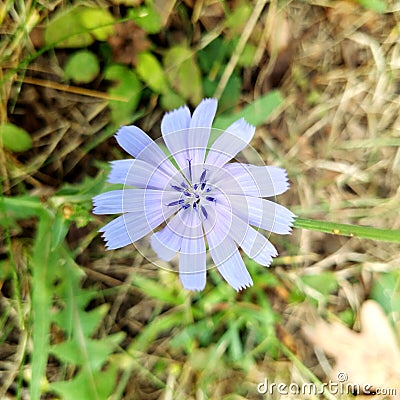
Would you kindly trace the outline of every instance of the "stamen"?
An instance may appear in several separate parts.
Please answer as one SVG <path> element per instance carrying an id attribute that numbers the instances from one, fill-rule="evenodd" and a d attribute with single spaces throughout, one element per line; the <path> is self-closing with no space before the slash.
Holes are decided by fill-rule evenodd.
<path id="1" fill-rule="evenodd" d="M 213 189 L 210 187 L 209 186 L 206 190 L 207 193 L 211 191 Z"/>
<path id="2" fill-rule="evenodd" d="M 171 185 L 171 186 L 173 189 L 178 191 L 179 192 L 183 192 L 184 190 L 184 188 L 174 185 Z"/>
<path id="3" fill-rule="evenodd" d="M 195 201 L 193 204 L 193 209 L 196 209 L 197 205 L 197 204 Z"/>
<path id="4" fill-rule="evenodd" d="M 190 203 L 185 203 L 187 204 L 183 204 L 182 208 L 184 209 L 188 209 L 190 207 Z"/>
<path id="5" fill-rule="evenodd" d="M 193 189 L 196 190 L 197 190 L 198 186 L 197 182 L 196 184 L 193 185 Z"/>
<path id="6" fill-rule="evenodd" d="M 190 179 L 192 182 L 192 174 L 191 161 L 193 160 L 189 159 L 186 161 L 188 161 L 189 167 L 189 173 Z"/>
<path id="7" fill-rule="evenodd" d="M 200 177 L 200 183 L 201 183 L 205 182 L 205 178 L 207 170 L 205 169 L 204 169 Z"/>
<path id="8" fill-rule="evenodd" d="M 203 191 L 206 185 L 206 181 L 204 181 L 201 185 L 201 190 Z"/>
<path id="9" fill-rule="evenodd" d="M 189 188 L 187 184 L 184 182 L 182 182 L 181 185 L 183 188 L 188 189 Z"/>
<path id="10" fill-rule="evenodd" d="M 191 197 L 191 193 L 185 190 L 183 193 L 185 196 Z"/>
<path id="11" fill-rule="evenodd" d="M 206 200 L 208 200 L 208 201 L 216 203 L 216 199 L 215 198 L 210 196 L 206 196 Z"/>
<path id="12" fill-rule="evenodd" d="M 208 214 L 204 206 L 201 205 L 200 208 L 201 206 L 201 210 L 205 218 L 207 219 L 208 215 Z"/>
<path id="13" fill-rule="evenodd" d="M 179 199 L 181 200 L 174 201 L 166 205 L 169 206 L 174 206 L 179 205 L 184 203 L 186 201 L 183 199 Z"/>

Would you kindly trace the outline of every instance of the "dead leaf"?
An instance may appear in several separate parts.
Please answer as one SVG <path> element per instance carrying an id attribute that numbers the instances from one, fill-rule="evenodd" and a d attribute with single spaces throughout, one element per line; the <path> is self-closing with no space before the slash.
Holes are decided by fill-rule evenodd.
<path id="1" fill-rule="evenodd" d="M 363 303 L 361 310 L 361 332 L 357 333 L 338 322 L 328 323 L 321 320 L 313 327 L 307 327 L 304 331 L 308 339 L 316 346 L 335 359 L 336 363 L 332 372 L 332 380 L 337 381 L 337 377 L 340 372 L 347 375 L 346 383 L 358 384 L 362 387 L 364 385 L 371 385 L 375 388 L 396 388 L 398 395 L 389 397 L 395 399 L 400 399 L 400 351 L 395 334 L 388 320 L 380 306 L 375 301 L 369 300 Z"/>

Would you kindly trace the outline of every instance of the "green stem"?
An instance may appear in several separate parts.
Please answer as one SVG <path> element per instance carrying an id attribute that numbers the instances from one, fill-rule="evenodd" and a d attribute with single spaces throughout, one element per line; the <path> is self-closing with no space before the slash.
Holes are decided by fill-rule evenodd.
<path id="1" fill-rule="evenodd" d="M 297 218 L 294 223 L 294 227 L 318 231 L 331 234 L 370 239 L 389 242 L 400 243 L 400 230 L 381 229 L 365 226 L 360 226 L 348 224 L 343 224 L 303 218 Z"/>

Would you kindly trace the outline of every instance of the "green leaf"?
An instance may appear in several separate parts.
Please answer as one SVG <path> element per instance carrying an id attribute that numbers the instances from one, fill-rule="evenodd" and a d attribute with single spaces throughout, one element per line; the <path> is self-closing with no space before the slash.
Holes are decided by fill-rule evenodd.
<path id="1" fill-rule="evenodd" d="M 87 50 L 82 50 L 72 54 L 68 59 L 65 65 L 64 70 L 66 78 L 71 79 L 77 83 L 86 83 L 90 82 L 95 79 L 98 74 L 100 70 L 99 63 L 95 54 Z"/>
<path id="2" fill-rule="evenodd" d="M 185 100 L 178 94 L 171 90 L 169 90 L 161 96 L 160 101 L 161 107 L 165 110 L 169 111 L 180 107 L 181 106 L 185 104 Z"/>
<path id="3" fill-rule="evenodd" d="M 29 150 L 32 146 L 32 140 L 29 134 L 23 129 L 13 124 L 9 123 L 4 123 L 6 124 L 0 126 L 0 141 L 6 149 L 15 152 L 21 152 Z"/>
<path id="4" fill-rule="evenodd" d="M 203 96 L 201 73 L 196 61 L 193 51 L 186 47 L 182 46 L 175 46 L 167 51 L 163 61 L 166 75 L 170 84 L 185 100 L 189 100 L 193 104 L 198 104 L 201 100 Z"/>
<path id="5" fill-rule="evenodd" d="M 49 21 L 45 29 L 44 37 L 46 45 L 53 45 L 59 48 L 73 48 L 86 47 L 93 43 L 95 39 L 100 40 L 106 40 L 114 31 L 113 25 L 114 21 L 113 17 L 106 9 L 100 8 L 92 8 L 81 6 L 75 6 L 59 12 L 53 19 Z"/>
<path id="6" fill-rule="evenodd" d="M 106 9 L 102 8 L 86 8 L 82 7 L 80 14 L 80 19 L 83 27 L 89 30 L 92 35 L 99 41 L 106 41 L 108 37 L 114 34 L 114 18 Z"/>
<path id="7" fill-rule="evenodd" d="M 48 358 L 49 348 L 51 313 L 51 305 L 52 293 L 51 286 L 52 276 L 58 256 L 57 252 L 52 253 L 50 249 L 52 226 L 51 218 L 46 213 L 42 213 L 39 219 L 37 232 L 33 249 L 31 265 L 32 275 L 31 286 L 32 284 L 32 312 L 33 342 L 31 362 L 32 376 L 30 384 L 30 398 L 33 400 L 40 400 L 41 384 L 45 376 L 45 370 Z"/>
<path id="8" fill-rule="evenodd" d="M 71 381 L 55 382 L 50 384 L 50 388 L 58 393 L 65 400 L 75 400 L 79 399 L 86 400 L 92 399 L 101 400 L 105 400 L 109 399 L 113 392 L 117 381 L 117 374 L 118 370 L 116 364 L 109 364 L 105 370 L 96 371 L 93 375 L 84 367 Z"/>
<path id="9" fill-rule="evenodd" d="M 157 59 L 154 55 L 148 52 L 143 52 L 137 55 L 137 66 L 136 70 L 139 76 L 154 92 L 159 93 L 163 93 L 167 92 L 169 88 L 166 80 L 164 71 L 161 65 Z"/>
<path id="10" fill-rule="evenodd" d="M 124 339 L 124 332 L 121 332 L 96 340 L 85 338 L 84 349 L 80 341 L 84 338 L 74 338 L 74 340 L 69 340 L 59 344 L 54 345 L 50 348 L 50 352 L 60 360 L 65 363 L 69 363 L 76 366 L 84 366 L 93 372 L 99 370 L 107 361 L 108 357 L 115 349 L 119 343 Z"/>
<path id="11" fill-rule="evenodd" d="M 138 78 L 134 72 L 126 66 L 116 64 L 109 67 L 105 72 L 105 78 L 107 79 L 117 81 L 116 85 L 108 90 L 108 93 L 113 96 L 116 96 L 127 99 L 125 101 L 112 100 L 108 103 L 111 109 L 113 122 L 117 125 L 129 124 L 133 121 L 134 113 L 140 100 L 142 87 Z"/>
<path id="12" fill-rule="evenodd" d="M 355 0 L 365 8 L 374 11 L 378 13 L 382 13 L 386 12 L 387 8 L 387 4 L 386 1 L 380 0 Z"/>
<path id="13" fill-rule="evenodd" d="M 244 118 L 250 125 L 259 126 L 267 121 L 272 112 L 282 104 L 284 100 L 280 92 L 276 90 L 269 93 L 257 99 L 252 103 L 246 106 L 238 113 L 227 115 L 220 115 L 215 121 L 214 126 L 215 128 L 224 129 L 240 118 Z"/>
<path id="14" fill-rule="evenodd" d="M 319 292 L 325 296 L 327 296 L 334 292 L 338 289 L 338 283 L 336 277 L 334 273 L 327 271 L 329 272 L 323 272 L 319 274 L 315 275 L 304 275 L 301 279 L 307 286 L 311 287 Z"/>
<path id="15" fill-rule="evenodd" d="M 241 1 L 238 6 L 234 8 L 234 10 L 227 15 L 225 23 L 227 28 L 231 30 L 233 34 L 241 35 L 244 27 L 248 20 L 252 12 L 252 6 L 246 1 Z"/>
<path id="16" fill-rule="evenodd" d="M 138 287 L 147 295 L 155 299 L 162 301 L 163 303 L 170 304 L 178 305 L 183 304 L 185 298 L 181 295 L 177 295 L 173 290 L 169 290 L 164 287 L 160 283 L 150 279 L 144 277 L 136 274 L 133 280 L 133 284 Z"/>
<path id="17" fill-rule="evenodd" d="M 398 311 L 400 308 L 400 270 L 395 270 L 390 272 L 382 274 L 376 279 L 371 291 L 371 299 L 376 300 L 380 304 L 387 314 Z"/>
<path id="18" fill-rule="evenodd" d="M 135 21 L 136 24 L 145 31 L 150 34 L 158 33 L 161 29 L 161 21 L 160 14 L 156 11 L 155 11 L 153 7 L 149 6 L 143 6 L 138 8 L 130 8 L 127 16 Z"/>

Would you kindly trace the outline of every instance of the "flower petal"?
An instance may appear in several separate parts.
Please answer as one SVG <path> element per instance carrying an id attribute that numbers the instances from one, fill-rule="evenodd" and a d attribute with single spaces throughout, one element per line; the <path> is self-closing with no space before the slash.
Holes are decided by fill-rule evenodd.
<path id="1" fill-rule="evenodd" d="M 202 225 L 198 212 L 192 208 L 188 208 L 182 212 L 182 217 L 185 228 L 184 234 L 182 238 L 179 262 L 179 273 L 182 284 L 185 289 L 198 291 L 204 289 L 206 282 L 206 250 Z"/>
<path id="2" fill-rule="evenodd" d="M 175 175 L 170 175 L 163 170 L 156 166 L 139 159 L 132 160 L 120 160 L 111 162 L 111 171 L 108 177 L 108 182 L 113 183 L 117 183 L 140 188 L 144 188 L 165 190 L 169 190 L 171 185 L 180 185 L 179 176 L 182 176 L 175 170 Z"/>
<path id="3" fill-rule="evenodd" d="M 278 204 L 268 200 L 256 197 L 236 195 L 225 195 L 217 194 L 213 196 L 216 198 L 217 204 L 233 211 L 232 212 L 240 218 L 249 224 L 268 231 L 280 234 L 289 234 L 295 218 L 296 216 L 286 208 Z"/>
<path id="4" fill-rule="evenodd" d="M 252 285 L 253 283 L 251 277 L 248 272 L 233 239 L 229 238 L 229 233 L 230 229 L 226 226 L 230 218 L 229 214 L 226 211 L 224 215 L 219 214 L 219 209 L 216 214 L 218 218 L 215 220 L 212 218 L 207 218 L 203 220 L 203 224 L 207 239 L 211 256 L 215 264 L 223 277 L 236 291 Z M 211 215 L 211 211 L 216 209 L 209 207 L 209 215 Z"/>
<path id="5" fill-rule="evenodd" d="M 218 103 L 217 99 L 209 98 L 201 100 L 201 102 L 196 108 L 193 113 L 190 123 L 190 128 L 211 128 L 216 112 Z"/>
<path id="6" fill-rule="evenodd" d="M 247 196 L 264 197 L 268 197 L 281 194 L 286 191 L 289 187 L 286 171 L 282 168 L 271 166 L 257 166 L 239 163 L 230 163 L 223 166 L 223 168 L 228 174 L 221 174 L 221 178 L 213 182 L 220 190 L 227 194 L 246 194 Z M 233 184 L 232 180 L 237 181 Z M 227 179 L 227 175 L 230 177 Z"/>
<path id="7" fill-rule="evenodd" d="M 121 248 L 142 238 L 155 228 L 165 221 L 165 219 L 170 217 L 173 213 L 177 211 L 177 207 L 171 207 L 166 210 L 162 211 L 159 209 L 150 209 L 138 212 L 124 214 L 113 220 L 109 223 L 99 230 L 99 232 L 103 232 L 103 236 L 106 242 L 106 246 L 108 250 Z"/>
<path id="8" fill-rule="evenodd" d="M 115 136 L 117 141 L 122 148 L 128 153 L 132 156 L 136 158 L 145 148 L 151 145 L 154 142 L 143 130 L 133 125 L 131 126 L 122 126 L 117 132 Z"/>
<path id="9" fill-rule="evenodd" d="M 146 207 L 160 209 L 164 205 L 171 203 L 177 196 L 177 194 L 170 192 L 164 192 L 159 190 L 147 189 L 124 189 L 122 190 L 115 190 L 103 193 L 93 198 L 93 203 L 94 207 L 93 212 L 95 214 L 112 214 L 130 212 L 143 212 Z"/>
<path id="10" fill-rule="evenodd" d="M 218 101 L 215 99 L 204 99 L 197 107 L 194 111 L 193 114 L 187 136 L 188 154 L 188 158 L 192 160 L 193 165 L 199 165 L 202 167 L 195 169 L 193 178 L 194 182 L 198 182 L 203 169 L 204 160 L 206 151 L 208 149 L 208 145 L 212 123 L 216 113 Z"/>
<path id="11" fill-rule="evenodd" d="M 124 184 L 126 183 L 127 177 L 133 165 L 134 161 L 133 159 L 126 159 L 124 160 L 118 160 L 110 162 L 111 168 L 111 170 L 108 176 L 107 181 L 107 182 L 117 184 Z"/>
<path id="12" fill-rule="evenodd" d="M 131 155 L 137 159 L 141 160 L 158 167 L 169 175 L 176 175 L 176 169 L 165 154 L 155 142 L 143 131 L 139 127 L 133 126 L 122 126 L 115 135 L 116 139 L 121 147 Z"/>
<path id="13" fill-rule="evenodd" d="M 234 157 L 249 144 L 254 135 L 255 127 L 249 124 L 242 118 L 230 125 L 216 140 L 213 144 L 206 159 L 206 163 L 209 164 L 220 167 L 229 161 Z"/>
<path id="14" fill-rule="evenodd" d="M 164 115 L 161 124 L 161 130 L 163 138 L 171 154 L 175 159 L 181 170 L 183 170 L 188 166 L 187 141 L 187 130 L 190 126 L 191 117 L 190 112 L 187 106 L 183 106 Z"/>
<path id="15" fill-rule="evenodd" d="M 223 244 L 215 248 L 210 248 L 210 254 L 219 271 L 225 280 L 237 291 L 253 285 L 252 279 L 233 240 L 226 239 Z"/>
<path id="16" fill-rule="evenodd" d="M 269 265 L 274 257 L 278 254 L 274 246 L 259 232 L 253 228 L 246 222 L 234 214 L 231 209 L 220 205 L 219 203 L 215 203 L 215 209 L 212 205 L 207 207 L 207 213 L 213 218 L 213 213 L 218 220 L 212 223 L 212 220 L 204 222 L 205 227 L 209 227 L 217 222 L 221 232 L 217 233 L 220 240 L 219 244 L 214 243 L 214 245 L 221 245 L 226 238 L 234 240 L 244 251 L 247 255 L 258 263 L 265 266 Z"/>
<path id="17" fill-rule="evenodd" d="M 153 249 L 155 251 L 159 258 L 165 261 L 170 261 L 177 253 L 180 250 L 183 236 L 185 231 L 185 226 L 182 220 L 182 214 L 187 210 L 181 209 L 167 224 L 162 230 L 155 233 L 150 237 L 150 242 Z"/>
<path id="18" fill-rule="evenodd" d="M 265 266 L 269 266 L 272 261 L 272 258 L 278 255 L 277 251 L 273 245 L 259 232 L 238 217 L 234 215 L 232 217 L 232 226 L 230 230 L 230 236 L 243 250 L 249 257 L 259 264 Z"/>

